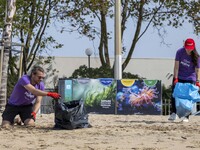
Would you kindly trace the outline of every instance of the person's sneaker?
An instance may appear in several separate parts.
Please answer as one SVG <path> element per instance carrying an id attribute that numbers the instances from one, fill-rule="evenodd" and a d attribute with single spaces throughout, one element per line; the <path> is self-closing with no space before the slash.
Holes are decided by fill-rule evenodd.
<path id="1" fill-rule="evenodd" d="M 182 122 L 189 122 L 189 119 L 187 117 L 183 117 L 182 120 Z"/>
<path id="2" fill-rule="evenodd" d="M 168 120 L 171 121 L 173 121 L 177 119 L 178 119 L 178 118 L 177 114 L 173 113 L 169 116 Z"/>

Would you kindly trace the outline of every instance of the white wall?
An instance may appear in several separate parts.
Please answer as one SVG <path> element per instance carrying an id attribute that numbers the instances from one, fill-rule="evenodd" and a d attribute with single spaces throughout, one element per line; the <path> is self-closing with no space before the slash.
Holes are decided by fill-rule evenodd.
<path id="1" fill-rule="evenodd" d="M 164 85 L 167 86 L 171 85 L 172 81 L 172 78 L 168 79 L 169 75 L 172 74 L 173 74 L 174 60 L 175 59 L 132 59 L 125 70 L 125 71 L 130 72 L 133 74 L 137 74 L 142 77 L 144 77 L 148 79 L 154 79 L 161 80 Z"/>
<path id="2" fill-rule="evenodd" d="M 161 80 L 164 85 L 167 86 L 171 85 L 171 82 L 172 78 L 168 79 L 167 75 L 173 73 L 174 59 L 162 59 L 134 58 L 129 63 L 125 71 L 134 74 L 138 74 L 138 75 L 147 79 L 154 79 Z M 84 65 L 88 66 L 88 58 L 86 57 L 55 57 L 55 59 L 52 65 L 53 65 L 53 70 L 54 68 L 59 71 L 58 76 L 59 78 L 72 76 L 71 75 L 75 69 L 78 69 L 80 65 Z M 91 57 L 90 60 L 90 65 L 93 69 L 94 68 L 101 66 L 99 58 L 95 57 Z M 53 86 L 50 84 L 46 84 L 47 88 Z M 48 78 L 50 79 L 47 79 L 47 82 L 52 80 L 52 78 Z M 113 63 L 113 58 L 111 61 L 112 65 Z"/>

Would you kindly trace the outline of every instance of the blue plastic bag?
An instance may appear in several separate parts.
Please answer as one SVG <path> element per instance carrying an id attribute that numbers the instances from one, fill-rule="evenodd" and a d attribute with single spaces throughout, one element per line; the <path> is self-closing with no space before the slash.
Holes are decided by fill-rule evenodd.
<path id="1" fill-rule="evenodd" d="M 179 117 L 179 118 L 187 116 L 191 114 L 194 107 L 194 103 L 195 104 L 192 100 L 184 99 L 183 99 L 176 97 L 175 99 L 176 109 L 176 113 Z"/>
<path id="2" fill-rule="evenodd" d="M 200 94 L 198 93 L 199 89 L 199 87 L 195 85 L 188 83 L 180 83 L 178 82 L 175 86 L 174 90 L 173 95 L 174 98 L 179 97 L 177 98 L 192 100 L 194 102 L 200 102 Z"/>
<path id="3" fill-rule="evenodd" d="M 175 102 L 177 114 L 180 118 L 183 117 L 187 116 L 192 113 L 193 108 L 195 103 L 200 101 L 200 94 L 198 93 L 199 87 L 195 85 L 188 83 L 177 83 L 174 89 L 173 96 L 175 98 Z"/>

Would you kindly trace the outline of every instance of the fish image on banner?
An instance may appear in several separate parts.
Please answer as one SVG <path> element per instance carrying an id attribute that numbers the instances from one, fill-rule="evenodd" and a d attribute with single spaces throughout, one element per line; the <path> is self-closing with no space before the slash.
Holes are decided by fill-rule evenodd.
<path id="1" fill-rule="evenodd" d="M 129 79 L 131 80 L 118 80 L 117 83 L 117 92 L 116 96 L 117 114 L 132 114 L 159 115 L 162 113 L 161 100 L 161 81 L 157 80 L 133 80 Z"/>

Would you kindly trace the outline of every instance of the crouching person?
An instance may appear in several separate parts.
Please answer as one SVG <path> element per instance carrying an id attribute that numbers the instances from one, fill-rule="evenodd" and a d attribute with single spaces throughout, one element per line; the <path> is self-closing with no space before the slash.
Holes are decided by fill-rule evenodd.
<path id="1" fill-rule="evenodd" d="M 24 125 L 29 126 L 35 126 L 36 115 L 41 105 L 41 101 L 43 96 L 49 96 L 55 99 L 59 99 L 60 98 L 60 94 L 52 92 L 48 92 L 44 91 L 44 83 L 41 81 L 44 79 L 45 75 L 44 70 L 42 67 L 38 66 L 34 66 L 32 70 L 30 75 L 24 75 L 19 79 L 14 88 L 3 113 L 2 116 L 2 126 L 3 128 L 7 128 L 14 124 L 15 116 L 19 115 Z"/>

